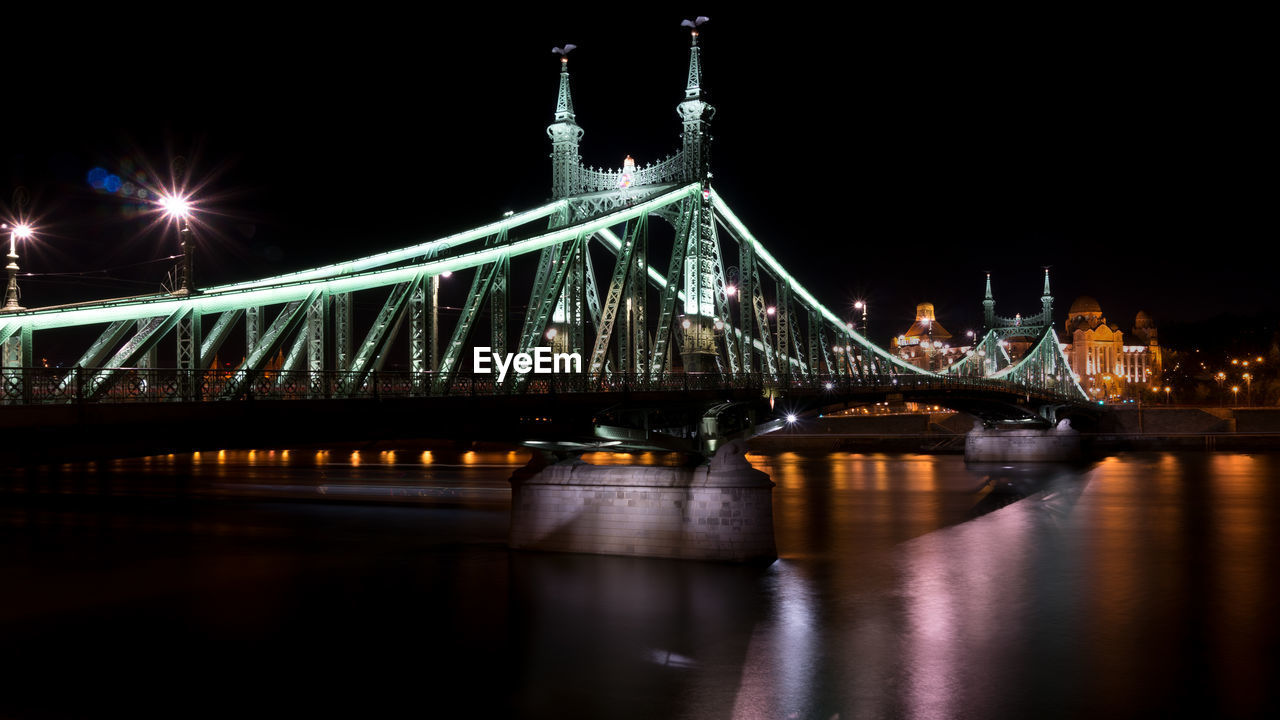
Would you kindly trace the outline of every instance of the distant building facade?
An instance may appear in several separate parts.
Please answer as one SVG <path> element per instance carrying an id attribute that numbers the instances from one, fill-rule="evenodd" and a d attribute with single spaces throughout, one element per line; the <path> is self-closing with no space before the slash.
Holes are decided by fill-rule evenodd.
<path id="1" fill-rule="evenodd" d="M 933 303 L 919 303 L 917 307 L 915 321 L 906 331 L 892 340 L 892 346 L 895 353 L 901 358 L 912 364 L 927 370 L 940 370 L 963 357 L 970 348 L 966 346 L 955 346 L 951 344 L 952 335 L 937 321 Z"/>
<path id="2" fill-rule="evenodd" d="M 1162 368 L 1157 329 L 1149 315 L 1139 311 L 1127 344 L 1124 332 L 1114 323 L 1108 322 L 1096 299 L 1083 295 L 1071 305 L 1065 325 L 1064 347 L 1073 371 L 1086 391 L 1101 400 L 1133 394 L 1135 389 L 1147 387 L 1160 381 Z"/>

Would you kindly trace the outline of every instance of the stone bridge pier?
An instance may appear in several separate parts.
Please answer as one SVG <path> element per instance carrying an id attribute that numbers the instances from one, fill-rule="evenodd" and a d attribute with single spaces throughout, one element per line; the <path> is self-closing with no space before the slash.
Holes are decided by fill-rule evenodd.
<path id="1" fill-rule="evenodd" d="M 591 465 L 576 457 L 557 462 L 549 453 L 539 453 L 511 477 L 512 499 L 509 546 L 514 549 L 740 562 L 771 562 L 777 558 L 772 514 L 772 483 L 767 474 L 751 467 L 745 458 L 746 444 L 736 440 L 723 445 L 711 459 L 693 467 Z"/>
<path id="2" fill-rule="evenodd" d="M 965 458 L 967 462 L 988 463 L 1019 462 L 1073 462 L 1082 459 L 1082 448 L 1080 434 L 1071 427 L 1070 421 L 1064 419 L 1051 428 L 1011 428 L 1001 427 L 987 428 L 979 424 L 966 435 Z"/>

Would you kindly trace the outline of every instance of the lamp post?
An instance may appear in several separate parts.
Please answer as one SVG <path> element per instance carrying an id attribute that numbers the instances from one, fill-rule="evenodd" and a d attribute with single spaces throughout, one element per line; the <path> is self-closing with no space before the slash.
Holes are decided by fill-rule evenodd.
<path id="1" fill-rule="evenodd" d="M 10 238 L 7 267 L 8 279 L 5 304 L 2 312 L 14 312 L 26 309 L 19 305 L 19 290 L 17 280 L 18 269 L 16 247 L 17 241 L 29 239 L 33 233 L 31 227 L 24 223 L 17 223 L 11 228 L 7 225 L 1 226 L 10 230 Z"/>
<path id="2" fill-rule="evenodd" d="M 926 336 L 923 344 L 925 369 L 930 371 L 934 369 L 933 365 L 935 358 L 935 350 L 932 338 L 932 320 L 926 318 L 922 321 L 925 323 Z"/>
<path id="3" fill-rule="evenodd" d="M 854 306 L 855 310 L 860 310 L 862 323 L 861 330 L 863 337 L 869 338 L 868 313 L 868 303 L 860 300 L 855 302 Z"/>
<path id="4" fill-rule="evenodd" d="M 766 329 L 771 335 L 772 344 L 775 355 L 775 361 L 781 361 L 785 362 L 781 356 L 780 346 L 781 342 L 775 330 L 774 320 L 777 310 L 775 306 L 768 306 L 766 309 L 766 321 L 770 324 Z M 785 374 L 786 368 L 780 367 L 776 369 L 780 375 Z"/>
<path id="5" fill-rule="evenodd" d="M 159 201 L 159 205 L 164 215 L 172 221 L 178 229 L 180 245 L 183 257 L 179 270 L 178 287 L 173 291 L 172 295 L 187 295 L 196 293 L 193 272 L 194 239 L 191 228 L 190 220 L 192 209 L 190 201 L 186 196 L 175 192 L 171 194 L 162 195 Z"/>
<path id="6" fill-rule="evenodd" d="M 1251 387 L 1252 375 L 1249 373 L 1244 373 L 1242 377 L 1246 383 L 1246 405 L 1251 407 Z"/>
<path id="7" fill-rule="evenodd" d="M 1225 404 L 1225 397 L 1223 391 L 1223 386 L 1226 376 L 1225 372 L 1218 372 L 1215 377 L 1220 389 L 1220 404 Z"/>
<path id="8" fill-rule="evenodd" d="M 731 306 L 733 301 L 738 298 L 738 289 L 736 283 L 730 282 L 725 287 L 726 305 Z M 741 344 L 741 352 L 743 358 L 749 358 L 751 353 L 749 333 L 741 333 L 739 337 Z M 743 371 L 748 374 L 752 372 L 754 361 L 743 363 Z M 737 269 L 731 266 L 729 273 L 731 279 L 736 279 L 737 275 Z M 726 332 L 726 342 L 733 342 L 732 335 Z M 730 310 L 730 318 L 733 317 L 733 310 Z M 728 322 L 729 318 L 725 318 L 724 322 Z"/>

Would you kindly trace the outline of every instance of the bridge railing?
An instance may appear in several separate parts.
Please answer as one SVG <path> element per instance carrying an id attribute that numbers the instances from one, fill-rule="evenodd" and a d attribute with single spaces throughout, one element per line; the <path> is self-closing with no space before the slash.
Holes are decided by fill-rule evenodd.
<path id="1" fill-rule="evenodd" d="M 654 392 L 674 394 L 695 391 L 757 391 L 764 395 L 820 397 L 824 394 L 884 392 L 888 400 L 900 393 L 994 391 L 1024 395 L 1027 400 L 1062 401 L 1066 397 L 1043 389 L 987 378 L 896 375 L 853 377 L 844 374 L 773 376 L 760 374 L 674 373 L 659 375 L 614 373 L 606 377 L 583 374 L 532 374 L 522 381 L 512 372 L 501 380 L 494 374 L 458 375 L 448 387 L 439 386 L 437 374 L 402 371 L 351 372 L 298 370 L 294 371 L 264 370 L 251 373 L 228 369 L 185 370 L 156 368 L 0 368 L 0 405 L 34 405 L 80 403 L 130 403 L 234 401 L 251 399 L 297 400 L 496 395 L 500 394 L 613 393 Z"/>

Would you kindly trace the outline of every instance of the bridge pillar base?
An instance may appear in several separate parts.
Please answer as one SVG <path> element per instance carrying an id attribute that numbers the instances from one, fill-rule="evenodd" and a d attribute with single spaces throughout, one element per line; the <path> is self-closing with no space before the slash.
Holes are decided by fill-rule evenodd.
<path id="1" fill-rule="evenodd" d="M 1082 447 L 1079 433 L 1070 428 L 1069 421 L 1064 420 L 1054 429 L 985 429 L 979 425 L 966 435 L 965 458 L 967 462 L 997 463 L 1002 462 L 1075 462 L 1082 458 Z"/>
<path id="2" fill-rule="evenodd" d="M 681 323 L 684 329 L 680 353 L 682 366 L 685 373 L 709 373 L 718 372 L 718 352 L 711 318 L 694 315 L 681 316 Z"/>
<path id="3" fill-rule="evenodd" d="M 624 466 L 596 466 L 574 459 L 536 469 L 538 459 L 512 476 L 512 507 L 509 546 L 515 549 L 740 562 L 770 562 L 776 559 L 771 498 L 773 484 L 765 473 L 753 469 L 743 455 L 744 445 L 730 442 L 708 463 L 697 467 Z"/>

